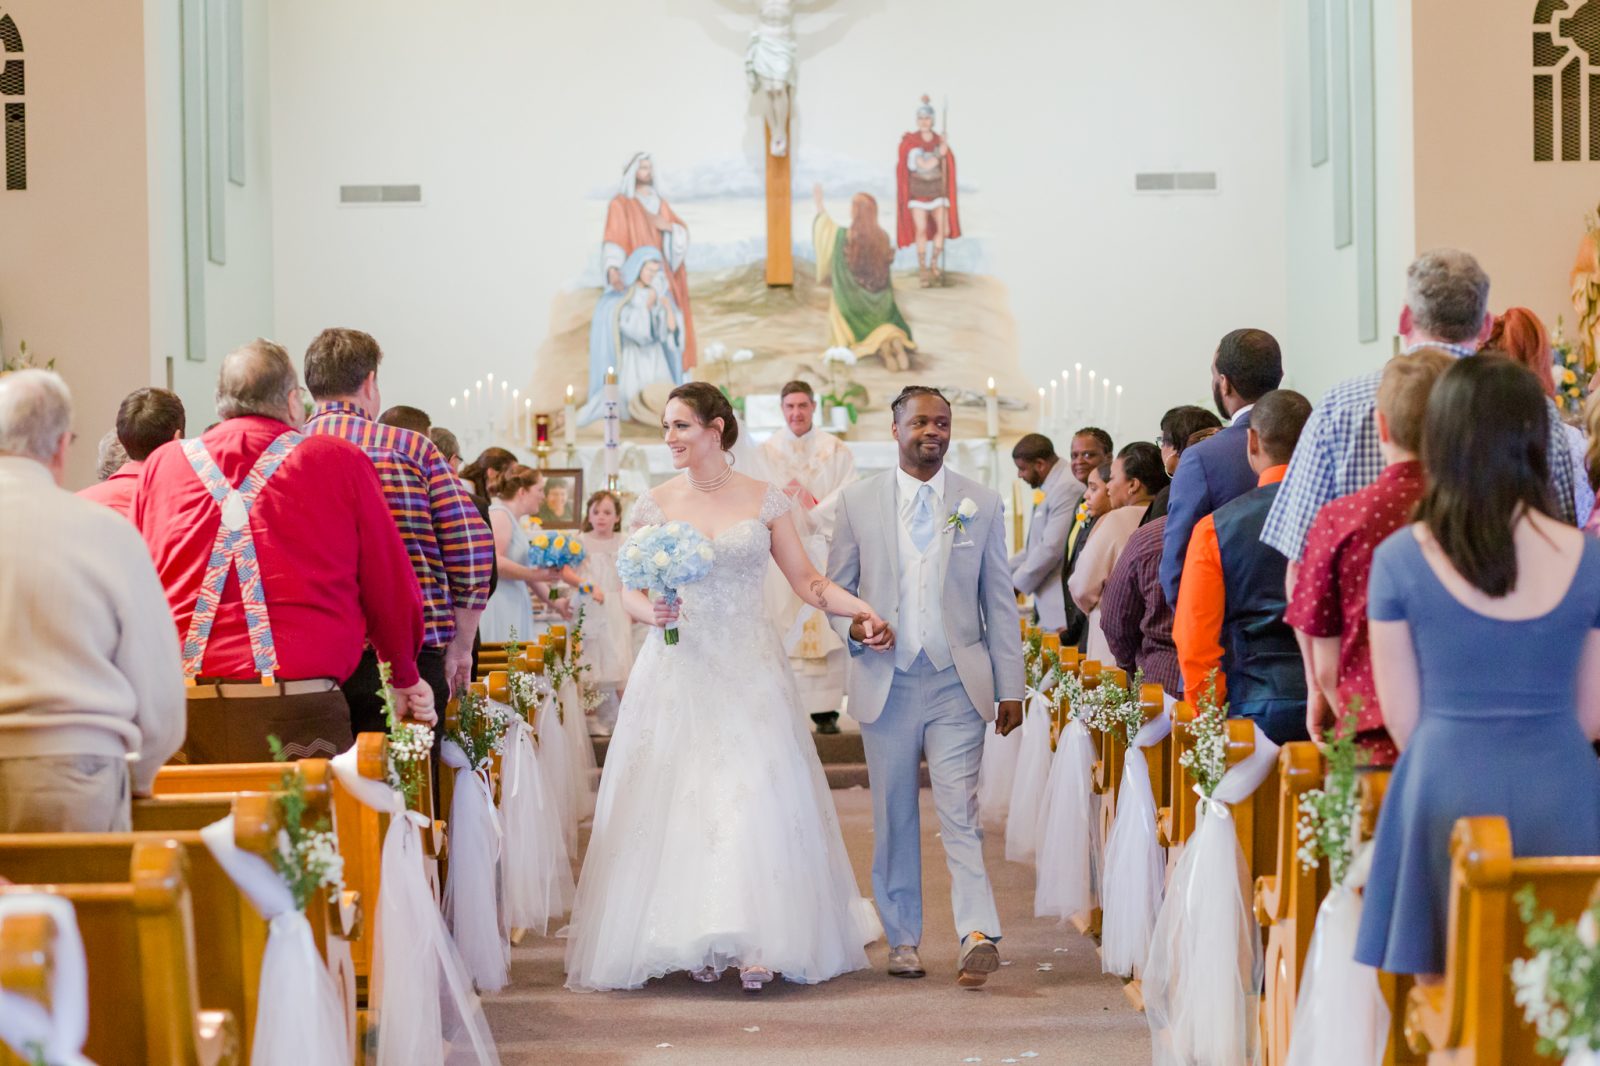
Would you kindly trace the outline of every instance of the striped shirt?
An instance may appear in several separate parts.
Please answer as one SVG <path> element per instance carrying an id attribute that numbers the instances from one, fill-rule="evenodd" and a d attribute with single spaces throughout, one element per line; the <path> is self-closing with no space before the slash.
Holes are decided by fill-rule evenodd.
<path id="1" fill-rule="evenodd" d="M 357 405 L 343 400 L 321 403 L 303 429 L 307 435 L 332 435 L 361 447 L 375 465 L 386 499 L 420 585 L 424 611 L 424 647 L 447 645 L 455 635 L 454 609 L 482 609 L 487 603 L 494 564 L 494 542 L 490 531 L 441 453 L 425 435 L 375 422 Z"/>
<path id="2" fill-rule="evenodd" d="M 1288 474 L 1268 516 L 1261 539 L 1295 563 L 1301 560 L 1308 532 L 1320 509 L 1333 499 L 1353 493 L 1375 482 L 1385 467 L 1373 419 L 1382 369 L 1337 385 L 1325 397 L 1305 425 L 1288 468 Z M 1575 481 L 1563 424 L 1552 400 L 1549 405 L 1549 466 L 1556 518 L 1576 524 Z M 1465 346 L 1434 343 L 1423 347 L 1437 347 L 1461 358 L 1474 353 Z"/>

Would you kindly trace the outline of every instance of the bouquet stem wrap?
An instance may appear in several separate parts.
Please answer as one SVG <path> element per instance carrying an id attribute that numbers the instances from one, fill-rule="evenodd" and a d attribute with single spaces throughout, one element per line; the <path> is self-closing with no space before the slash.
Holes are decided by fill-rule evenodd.
<path id="1" fill-rule="evenodd" d="M 1288 1066 L 1343 1066 L 1348 1063 L 1381 1063 L 1392 1016 L 1380 989 L 1376 969 L 1355 962 L 1354 953 L 1363 905 L 1361 891 L 1371 865 L 1371 841 L 1363 844 L 1343 882 L 1333 887 L 1319 908 L 1295 1007 L 1287 1060 Z"/>
<path id="2" fill-rule="evenodd" d="M 679 641 L 679 635 L 678 626 L 674 623 L 664 629 L 663 640 L 666 645 L 676 645 Z M 677 607 L 680 601 L 677 589 L 668 588 L 663 591 L 663 599 L 669 607 Z"/>

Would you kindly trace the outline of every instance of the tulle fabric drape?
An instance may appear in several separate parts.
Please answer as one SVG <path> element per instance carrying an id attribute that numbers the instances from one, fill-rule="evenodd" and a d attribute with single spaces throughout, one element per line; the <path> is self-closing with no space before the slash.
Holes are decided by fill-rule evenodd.
<path id="1" fill-rule="evenodd" d="M 545 936 L 552 921 L 560 919 L 570 908 L 575 887 L 555 794 L 536 750 L 531 728 L 519 716 L 513 715 L 502 761 L 500 820 L 503 832 L 500 868 L 505 919 L 508 929 L 525 929 Z"/>
<path id="2" fill-rule="evenodd" d="M 1086 914 L 1098 905 L 1098 882 L 1102 860 L 1098 822 L 1099 804 L 1091 786 L 1097 750 L 1087 728 L 1075 719 L 1066 724 L 1051 762 L 1040 815 L 1036 855 L 1036 879 L 1035 916 L 1065 920 L 1079 914 Z"/>
<path id="3" fill-rule="evenodd" d="M 577 858 L 579 812 L 575 797 L 573 755 L 568 736 L 562 723 L 558 697 L 553 694 L 542 699 L 534 717 L 539 738 L 538 755 L 540 768 L 556 804 L 555 816 L 561 830 L 563 845 L 570 861 Z"/>
<path id="4" fill-rule="evenodd" d="M 592 818 L 595 809 L 596 795 L 594 773 L 598 765 L 576 682 L 568 679 L 557 693 L 564 711 L 563 721 L 571 769 L 569 783 L 572 790 L 573 806 L 577 822 L 582 823 Z"/>
<path id="5" fill-rule="evenodd" d="M 978 801 L 981 821 L 987 825 L 1003 827 L 1006 821 L 1022 737 L 1021 729 L 1013 729 L 1007 736 L 1002 736 L 993 729 L 985 730 L 985 738 L 979 778 Z"/>
<path id="6" fill-rule="evenodd" d="M 1126 755 L 1114 821 L 1106 843 L 1102 884 L 1101 959 L 1103 972 L 1129 977 L 1142 976 L 1163 895 L 1166 861 L 1156 833 L 1156 805 L 1144 751 L 1160 743 L 1171 731 L 1170 709 L 1141 727 Z"/>
<path id="7" fill-rule="evenodd" d="M 1142 981 L 1147 1019 L 1152 1035 L 1154 1066 L 1252 1066 L 1259 1061 L 1259 995 L 1264 974 L 1261 940 L 1251 904 L 1253 895 L 1229 806 L 1249 796 L 1268 775 L 1279 750 L 1257 729 L 1254 755 L 1229 770 L 1211 799 L 1200 800 L 1196 828 L 1185 846 L 1159 913 Z"/>
<path id="8" fill-rule="evenodd" d="M 1035 860 L 1041 811 L 1051 762 L 1050 737 L 1050 702 L 1045 696 L 1035 694 L 1030 697 L 1022 725 L 1018 731 L 1020 735 L 1006 821 L 1005 858 L 1011 861 L 1031 863 Z"/>
<path id="9" fill-rule="evenodd" d="M 441 761 L 456 772 L 449 819 L 449 875 L 443 898 L 443 913 L 463 962 L 478 991 L 500 991 L 509 981 L 510 945 L 500 909 L 498 886 L 502 848 L 501 827 L 486 774 L 474 771 L 465 752 L 455 741 L 447 739 L 442 744 Z"/>
<path id="10" fill-rule="evenodd" d="M 82 1053 L 88 1030 L 88 998 L 86 958 L 73 904 L 67 899 L 49 894 L 0 895 L 0 926 L 13 917 L 40 915 L 50 918 L 56 929 L 48 1008 L 34 998 L 0 988 L 0 1042 L 8 1046 L 23 1060 L 31 1059 L 31 1047 L 43 1048 L 44 1060 L 50 1066 L 94 1066 Z"/>
<path id="11" fill-rule="evenodd" d="M 1392 1015 L 1379 986 L 1377 970 L 1354 961 L 1354 953 L 1363 904 L 1360 891 L 1371 868 L 1371 841 L 1363 844 L 1343 882 L 1333 887 L 1319 908 L 1295 1006 L 1287 1066 L 1378 1066 L 1382 1061 Z"/>

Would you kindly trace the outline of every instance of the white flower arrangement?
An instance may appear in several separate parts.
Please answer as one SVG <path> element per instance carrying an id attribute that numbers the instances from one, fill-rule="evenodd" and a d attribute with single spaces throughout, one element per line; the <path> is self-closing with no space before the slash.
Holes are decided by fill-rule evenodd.
<path id="1" fill-rule="evenodd" d="M 339 854 L 337 837 L 326 817 L 308 829 L 304 823 L 307 808 L 304 779 L 297 767 L 288 767 L 281 779 L 276 803 L 283 822 L 276 839 L 276 848 L 268 858 L 290 892 L 296 908 L 303 911 L 319 888 L 326 888 L 331 898 L 338 900 L 343 891 L 343 857 Z M 269 735 L 268 742 L 274 761 L 284 762 L 288 759 L 277 737 Z"/>
<path id="2" fill-rule="evenodd" d="M 511 722 L 511 712 L 503 706 L 492 702 L 468 688 L 459 698 L 456 726 L 446 734 L 447 739 L 454 741 L 466 755 L 473 770 L 481 770 L 491 764 L 493 756 L 502 752 L 505 738 Z"/>
<path id="3" fill-rule="evenodd" d="M 388 744 L 389 763 L 388 772 L 388 784 L 403 794 L 408 806 L 417 800 L 425 776 L 424 771 L 432 752 L 434 737 L 433 730 L 427 725 L 403 720 L 400 716 L 392 683 L 392 667 L 385 661 L 379 659 L 380 693 L 384 702 L 389 731 Z"/>
<path id="4" fill-rule="evenodd" d="M 713 342 L 703 349 L 701 361 L 707 364 L 714 364 L 722 361 L 726 354 L 726 346 L 720 342 Z"/>
<path id="5" fill-rule="evenodd" d="M 843 346 L 835 346 L 827 348 L 822 357 L 825 364 L 840 364 L 846 366 L 853 366 L 857 364 L 859 358 L 851 348 Z"/>
<path id="6" fill-rule="evenodd" d="M 1189 729 L 1195 744 L 1180 756 L 1179 763 L 1196 782 L 1203 796 L 1209 799 L 1214 793 L 1226 772 L 1226 730 L 1227 704 L 1218 706 L 1215 700 L 1217 670 L 1213 669 L 1207 679 L 1207 687 L 1198 704 L 1197 715 Z"/>
<path id="7" fill-rule="evenodd" d="M 1576 1055 L 1600 1050 L 1600 900 L 1593 899 L 1577 922 L 1558 923 L 1552 913 L 1539 911 L 1532 884 L 1526 884 L 1515 896 L 1522 920 L 1527 926 L 1525 942 L 1535 952 L 1530 958 L 1513 960 L 1511 971 L 1515 1002 L 1538 1033 L 1540 1055 Z"/>
<path id="8" fill-rule="evenodd" d="M 965 532 L 970 521 L 978 512 L 978 505 L 970 498 L 964 497 L 948 517 L 945 522 L 945 532 L 958 531 Z"/>
<path id="9" fill-rule="evenodd" d="M 1309 790 L 1302 795 L 1297 833 L 1300 842 L 1296 856 L 1304 869 L 1313 871 L 1324 857 L 1329 861 L 1332 885 L 1342 884 L 1355 855 L 1359 826 L 1359 801 L 1357 767 L 1360 761 L 1360 750 L 1355 740 L 1360 703 L 1357 697 L 1339 718 L 1330 741 L 1323 747 L 1328 766 L 1322 788 Z"/>
<path id="10" fill-rule="evenodd" d="M 752 350 L 746 348 L 742 348 L 735 351 L 731 358 L 731 362 L 737 364 L 753 361 L 755 354 Z"/>
<path id="11" fill-rule="evenodd" d="M 1094 696 L 1092 715 L 1086 724 L 1100 732 L 1122 730 L 1129 746 L 1144 724 L 1143 709 L 1138 696 L 1143 684 L 1143 671 L 1137 671 L 1126 688 L 1116 684 L 1103 676 L 1098 686 L 1092 691 Z"/>

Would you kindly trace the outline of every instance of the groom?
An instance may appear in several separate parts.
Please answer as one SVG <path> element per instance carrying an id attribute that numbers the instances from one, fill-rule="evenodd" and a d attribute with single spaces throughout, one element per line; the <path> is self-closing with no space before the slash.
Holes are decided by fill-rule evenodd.
<path id="1" fill-rule="evenodd" d="M 1001 964 L 996 946 L 1001 930 L 984 862 L 976 796 L 986 721 L 1004 736 L 1021 723 L 1024 674 L 1016 604 L 1005 550 L 1002 505 L 996 493 L 942 466 L 952 436 L 950 404 L 937 389 L 910 385 L 893 402 L 893 435 L 898 447 L 898 469 L 853 484 L 842 490 L 829 562 L 830 576 L 838 585 L 881 609 L 890 629 L 867 633 L 862 620 L 833 619 L 852 655 L 846 710 L 861 724 L 875 809 L 874 895 L 891 944 L 888 973 L 902 978 L 925 976 L 917 951 L 922 931 L 920 831 L 920 761 L 926 756 L 951 879 L 956 930 L 961 939 L 959 984 L 980 987 Z"/>

